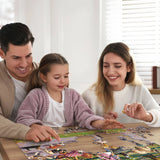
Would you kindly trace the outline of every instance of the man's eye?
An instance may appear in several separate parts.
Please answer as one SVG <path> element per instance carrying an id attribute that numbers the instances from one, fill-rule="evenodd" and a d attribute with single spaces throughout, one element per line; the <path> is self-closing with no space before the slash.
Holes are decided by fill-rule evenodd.
<path id="1" fill-rule="evenodd" d="M 30 53 L 30 54 L 26 56 L 28 58 L 32 56 L 32 53 Z"/>
<path id="2" fill-rule="evenodd" d="M 13 57 L 13 59 L 19 59 L 19 57 Z"/>

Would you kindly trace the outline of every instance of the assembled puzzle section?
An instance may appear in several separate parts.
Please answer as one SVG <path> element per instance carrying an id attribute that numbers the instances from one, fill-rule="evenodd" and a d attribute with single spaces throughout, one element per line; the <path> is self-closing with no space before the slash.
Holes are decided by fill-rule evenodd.
<path id="1" fill-rule="evenodd" d="M 37 143 L 31 142 L 17 141 L 17 143 L 20 148 L 24 153 L 27 158 L 32 160 L 39 159 L 61 159 L 65 160 L 73 159 L 77 160 L 88 159 L 97 159 L 95 160 L 101 159 L 112 160 L 127 159 L 136 160 L 141 159 L 145 160 L 160 159 L 160 145 L 151 140 L 154 137 L 151 131 L 151 128 L 144 126 L 138 126 L 135 128 L 116 129 L 108 130 L 92 130 L 82 129 L 77 127 L 73 128 L 68 128 L 64 130 L 64 134 L 60 134 L 62 142 L 60 143 L 55 139 L 49 142 L 43 142 Z"/>

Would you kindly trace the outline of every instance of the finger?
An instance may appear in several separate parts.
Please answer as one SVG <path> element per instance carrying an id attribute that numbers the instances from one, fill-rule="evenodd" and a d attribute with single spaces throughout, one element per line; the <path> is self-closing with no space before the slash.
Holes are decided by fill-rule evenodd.
<path id="1" fill-rule="evenodd" d="M 130 113 L 131 117 L 134 117 L 135 115 L 136 109 L 137 111 L 138 104 L 134 103 L 134 105 L 133 103 L 130 109 L 131 110 Z"/>
<path id="2" fill-rule="evenodd" d="M 114 124 L 113 126 L 116 128 L 124 128 L 124 125 L 122 124 Z"/>
<path id="3" fill-rule="evenodd" d="M 38 137 L 40 141 L 50 141 L 51 137 L 52 136 L 45 131 L 42 132 L 40 132 L 37 134 L 37 138 Z"/>
<path id="4" fill-rule="evenodd" d="M 37 143 L 40 141 L 38 137 L 35 135 L 27 135 L 26 138 L 27 141 L 33 141 Z"/>
<path id="5" fill-rule="evenodd" d="M 30 140 L 32 140 L 37 143 L 41 141 L 40 140 L 37 136 L 35 136 Z"/>
<path id="6" fill-rule="evenodd" d="M 120 128 L 124 128 L 124 126 L 119 125 L 115 124 L 114 125 L 110 125 L 106 126 L 106 129 L 111 129 Z"/>
<path id="7" fill-rule="evenodd" d="M 128 109 L 128 107 L 130 105 L 127 104 L 126 103 L 122 111 L 124 113 L 126 113 Z"/>
<path id="8" fill-rule="evenodd" d="M 115 119 L 119 116 L 118 115 L 117 112 L 113 112 L 112 114 Z"/>
<path id="9" fill-rule="evenodd" d="M 110 112 L 109 114 L 109 118 L 112 119 L 116 119 L 117 118 L 117 114 L 114 112 Z"/>
<path id="10" fill-rule="evenodd" d="M 125 126 L 121 123 L 115 120 L 113 122 L 115 125 L 124 127 Z"/>
<path id="11" fill-rule="evenodd" d="M 134 104 L 131 104 L 130 106 L 129 104 L 126 110 L 126 114 L 130 117 L 133 117 L 134 115 Z"/>
<path id="12" fill-rule="evenodd" d="M 53 130 L 52 136 L 55 137 L 56 140 L 61 141 L 60 137 L 59 136 L 56 132 L 56 131 Z"/>
<path id="13" fill-rule="evenodd" d="M 130 116 L 133 117 L 134 117 L 135 108 L 135 104 L 134 107 L 133 105 L 131 109 L 130 107 Z"/>
<path id="14" fill-rule="evenodd" d="M 124 128 L 124 125 L 120 123 L 115 123 L 111 125 L 113 128 Z"/>
<path id="15" fill-rule="evenodd" d="M 59 136 L 56 132 L 56 131 L 51 128 L 47 126 L 44 126 L 47 128 L 45 128 L 49 135 L 50 134 L 53 138 L 54 136 L 56 140 L 61 141 L 60 137 Z"/>
<path id="16" fill-rule="evenodd" d="M 32 131 L 34 130 L 30 129 L 26 134 L 25 139 L 28 141 L 33 141 L 37 143 L 40 141 L 38 137 L 36 136 L 35 132 Z"/>
<path id="17" fill-rule="evenodd" d="M 105 124 L 107 127 L 107 125 L 109 126 L 113 126 L 113 128 L 117 127 L 120 128 L 124 128 L 124 125 L 121 123 L 115 120 L 105 120 Z"/>

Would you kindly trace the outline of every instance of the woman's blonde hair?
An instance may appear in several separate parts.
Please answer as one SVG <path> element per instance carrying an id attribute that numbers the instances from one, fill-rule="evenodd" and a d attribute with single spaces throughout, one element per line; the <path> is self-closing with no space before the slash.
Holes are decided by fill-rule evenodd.
<path id="1" fill-rule="evenodd" d="M 135 74 L 136 73 L 135 68 L 135 64 L 132 57 L 129 52 L 129 47 L 125 44 L 121 42 L 116 42 L 118 43 L 112 43 L 106 46 L 106 47 L 103 51 L 99 59 L 98 66 L 98 77 L 97 82 L 93 85 L 95 88 L 95 92 L 99 101 L 100 102 L 102 103 L 104 110 L 105 114 L 106 113 L 112 110 L 113 110 L 114 106 L 113 91 L 107 80 L 105 78 L 103 74 L 103 60 L 105 55 L 109 53 L 113 53 L 119 56 L 126 62 L 127 66 L 129 66 L 131 70 L 129 73 L 128 71 L 125 79 L 125 83 L 133 85 L 137 84 L 137 85 L 142 83 L 138 80 L 137 82 Z"/>

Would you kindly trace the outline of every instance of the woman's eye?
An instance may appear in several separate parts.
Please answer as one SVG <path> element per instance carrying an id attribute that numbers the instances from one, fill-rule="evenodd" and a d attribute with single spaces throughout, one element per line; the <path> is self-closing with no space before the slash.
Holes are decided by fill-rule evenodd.
<path id="1" fill-rule="evenodd" d="M 114 66 L 117 68 L 121 68 L 121 66 Z"/>

